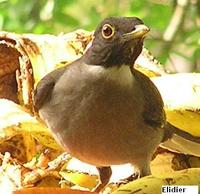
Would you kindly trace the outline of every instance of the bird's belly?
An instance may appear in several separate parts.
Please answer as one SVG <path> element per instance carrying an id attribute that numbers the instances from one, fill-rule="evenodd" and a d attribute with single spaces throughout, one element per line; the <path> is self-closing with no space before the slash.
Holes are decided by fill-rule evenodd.
<path id="1" fill-rule="evenodd" d="M 98 166 L 107 166 L 128 163 L 137 163 L 137 161 L 140 161 L 151 155 L 159 143 L 160 141 L 158 137 L 156 142 L 152 142 L 152 136 L 146 137 L 144 139 L 144 134 L 140 134 L 134 135 L 134 133 L 129 133 L 131 134 L 121 136 L 121 133 L 114 133 L 111 135 L 110 133 L 98 134 L 100 133 L 94 134 L 84 134 L 86 135 L 81 134 L 82 137 L 75 131 L 68 136 L 66 136 L 62 144 L 70 154 L 80 160 L 93 165 Z M 153 131 L 149 131 L 147 132 L 152 134 Z"/>
<path id="2" fill-rule="evenodd" d="M 120 123 L 118 121 L 118 127 L 112 128 L 106 127 L 102 128 L 98 127 L 86 128 L 82 127 L 80 128 L 78 127 L 70 133 L 62 137 L 62 144 L 69 153 L 80 160 L 93 165 L 98 166 L 105 166 L 121 164 L 128 163 L 136 164 L 140 161 L 143 160 L 154 152 L 160 141 L 161 134 L 158 130 L 146 127 L 139 128 L 127 128 L 120 126 Z"/>
<path id="3" fill-rule="evenodd" d="M 152 139 L 153 136 L 158 140 L 155 136 L 160 135 L 155 129 L 149 128 L 139 119 L 136 122 L 135 116 L 139 117 L 131 108 L 127 108 L 128 110 L 123 110 L 123 108 L 117 106 L 111 110 L 98 111 L 104 108 L 103 105 L 100 107 L 96 107 L 94 106 L 89 109 L 84 109 L 88 111 L 72 112 L 70 113 L 74 115 L 73 120 L 69 121 L 67 129 L 62 127 L 58 130 L 56 135 L 58 140 L 65 149 L 73 156 L 85 162 L 92 164 L 96 166 L 104 166 L 117 164 L 130 163 L 135 163 L 146 155 L 152 153 L 157 145 L 158 145 L 158 141 L 154 142 Z"/>

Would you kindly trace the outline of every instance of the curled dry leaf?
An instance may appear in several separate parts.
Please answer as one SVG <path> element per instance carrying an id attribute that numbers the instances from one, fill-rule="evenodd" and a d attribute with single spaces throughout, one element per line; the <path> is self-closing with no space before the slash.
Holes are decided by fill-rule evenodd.
<path id="1" fill-rule="evenodd" d="M 143 73 L 149 77 L 154 77 L 164 75 L 167 73 L 162 64 L 152 55 L 148 49 L 144 48 L 143 48 L 142 52 L 138 58 L 137 59 L 134 66 L 135 68 Z"/>
<path id="2" fill-rule="evenodd" d="M 15 73 L 18 68 L 19 70 L 19 57 L 21 56 L 19 52 L 15 49 L 12 43 L 9 39 L 3 40 L 2 40 L 0 36 L 0 98 L 6 98 L 11 100 L 15 102 L 18 102 L 17 93 L 17 88 L 16 77 Z M 7 40 L 7 44 L 6 42 Z"/>

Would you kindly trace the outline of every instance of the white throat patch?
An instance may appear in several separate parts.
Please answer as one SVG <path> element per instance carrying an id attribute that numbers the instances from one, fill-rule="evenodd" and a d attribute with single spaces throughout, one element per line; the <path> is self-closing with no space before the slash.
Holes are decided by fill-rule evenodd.
<path id="1" fill-rule="evenodd" d="M 105 79 L 109 79 L 116 82 L 117 83 L 122 86 L 132 86 L 134 77 L 131 71 L 129 66 L 127 65 L 123 65 L 120 67 L 114 67 L 106 68 L 102 66 L 92 66 L 92 64 L 89 68 L 89 72 L 90 72 L 97 75 L 97 77 L 99 73 L 99 76 L 105 76 Z"/>

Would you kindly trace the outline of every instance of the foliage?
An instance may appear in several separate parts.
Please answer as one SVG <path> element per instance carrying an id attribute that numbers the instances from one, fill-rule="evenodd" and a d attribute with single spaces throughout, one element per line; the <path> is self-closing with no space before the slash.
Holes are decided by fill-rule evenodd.
<path id="1" fill-rule="evenodd" d="M 182 63 L 186 63 L 186 70 L 189 66 L 189 71 L 198 70 L 200 63 L 200 29 L 200 4 L 199 0 L 135 0 L 84 0 L 39 0 L 41 1 L 33 0 L 0 0 L 0 30 L 9 31 L 20 33 L 40 33 L 38 34 L 49 33 L 58 34 L 61 32 L 68 32 L 80 28 L 92 31 L 100 20 L 106 17 L 115 15 L 120 16 L 137 16 L 143 19 L 146 24 L 151 27 L 151 33 L 146 42 L 147 48 L 164 64 L 171 64 L 176 67 L 172 70 L 180 70 L 177 66 L 180 62 L 179 57 L 181 57 Z M 181 18 L 176 19 L 181 19 L 181 24 L 178 26 L 174 26 L 178 29 L 170 41 L 166 41 L 163 36 L 179 3 L 181 5 L 186 3 Z"/>

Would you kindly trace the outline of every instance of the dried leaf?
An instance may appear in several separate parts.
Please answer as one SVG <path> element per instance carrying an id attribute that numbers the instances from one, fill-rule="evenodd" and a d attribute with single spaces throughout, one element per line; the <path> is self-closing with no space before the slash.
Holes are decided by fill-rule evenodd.
<path id="1" fill-rule="evenodd" d="M 29 114 L 25 109 L 11 101 L 6 100 L 1 98 L 0 103 L 0 109 L 2 110 L 0 113 L 0 137 L 1 137 L 0 141 L 4 141 L 4 140 L 12 137 L 17 134 L 22 133 L 25 135 L 30 135 L 32 136 L 36 139 L 42 144 L 48 147 L 59 150 L 63 150 L 61 148 L 56 142 L 52 136 L 51 133 L 47 127 L 43 124 L 37 121 L 37 119 Z M 30 137 L 29 136 L 29 140 L 27 139 L 26 145 L 30 144 L 30 145 L 34 147 L 35 146 L 31 143 L 32 141 Z M 31 147 L 26 147 L 27 151 L 27 153 L 31 154 Z"/>

